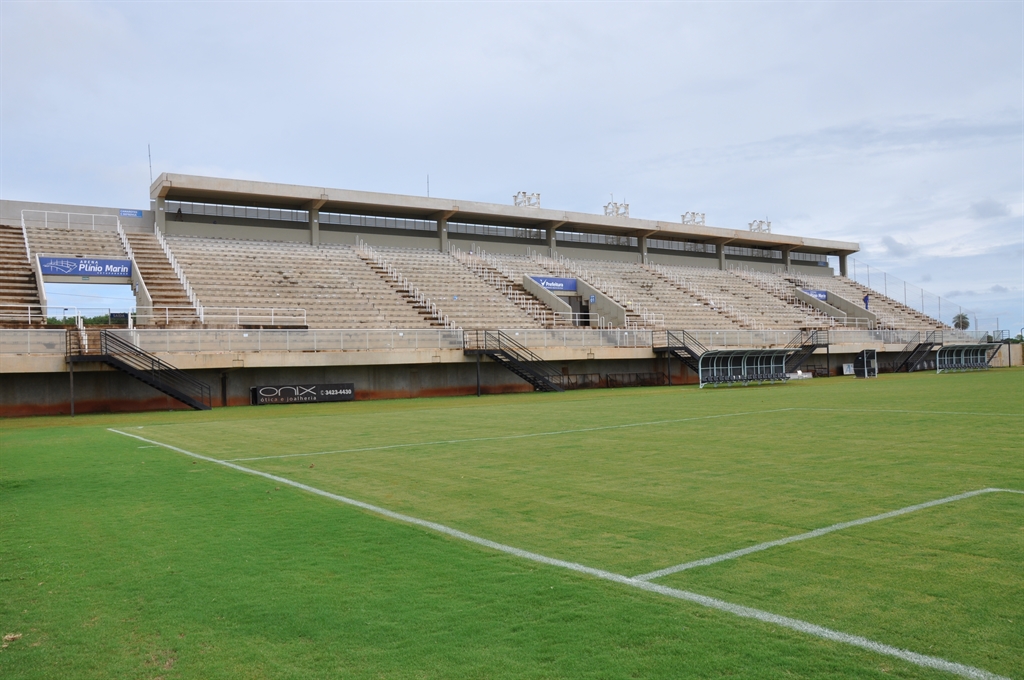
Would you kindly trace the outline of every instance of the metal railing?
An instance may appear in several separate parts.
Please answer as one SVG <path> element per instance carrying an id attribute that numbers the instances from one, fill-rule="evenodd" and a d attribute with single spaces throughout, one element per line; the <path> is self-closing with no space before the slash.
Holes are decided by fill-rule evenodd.
<path id="1" fill-rule="evenodd" d="M 32 259 L 28 237 L 25 223 L 24 216 L 22 216 L 21 224 L 21 228 L 24 244 L 26 255 L 29 261 L 33 260 Z"/>
<path id="2" fill-rule="evenodd" d="M 211 390 L 209 385 L 193 378 L 187 373 L 163 361 L 138 347 L 134 342 L 130 332 L 124 338 L 114 332 L 104 330 L 101 334 L 101 354 L 112 356 L 135 369 L 149 376 L 150 379 L 185 395 L 204 405 L 208 408 L 212 406 L 211 399 Z"/>
<path id="3" fill-rule="evenodd" d="M 204 321 L 204 308 L 195 292 L 190 284 L 186 275 L 183 269 L 179 264 L 160 230 L 156 228 L 154 231 L 156 238 L 183 288 L 201 323 Z"/>
<path id="4" fill-rule="evenodd" d="M 418 350 L 430 349 L 461 350 L 464 346 L 464 332 L 460 329 L 137 329 L 109 331 L 116 335 L 130 333 L 136 345 L 149 352 L 192 353 L 294 351 L 313 352 Z M 502 329 L 503 333 L 520 345 L 532 349 L 650 348 L 664 344 L 663 331 L 573 328 L 569 329 Z M 689 340 L 709 349 L 783 348 L 803 337 L 802 331 L 699 330 L 685 332 Z M 63 334 L 65 330 L 32 329 L 0 329 L 0 354 L 53 354 L 46 347 L 52 332 Z M 919 330 L 828 330 L 828 344 L 876 345 L 881 344 L 905 346 Z M 942 334 L 945 342 L 971 343 L 988 342 L 994 334 L 985 330 L 952 334 L 947 330 Z M 669 331 L 680 338 L 685 331 Z"/>
<path id="5" fill-rule="evenodd" d="M 431 316 L 449 330 L 462 330 L 438 306 L 417 288 L 382 256 L 373 248 L 357 237 L 356 251 L 362 256 L 375 262 L 387 275 L 393 281 L 409 294 L 420 305 L 428 311 Z"/>
<path id="6" fill-rule="evenodd" d="M 28 221 L 32 221 L 31 217 L 26 220 L 26 214 L 42 214 L 41 222 L 43 227 L 50 227 L 72 229 L 71 228 L 96 230 L 96 218 L 100 218 L 101 223 L 106 220 L 112 220 L 108 227 L 116 227 L 119 223 L 119 217 L 115 215 L 71 212 L 25 209 L 21 211 L 21 223 L 24 230 Z M 63 224 L 50 224 L 49 215 L 61 216 L 65 218 Z M 80 220 L 75 220 L 73 225 L 72 218 L 84 217 L 89 219 L 84 221 Z M 37 222 L 41 220 L 35 218 Z"/>
<path id="7" fill-rule="evenodd" d="M 208 324 L 232 324 L 238 326 L 276 325 L 281 326 L 307 326 L 307 311 L 303 308 L 216 307 L 207 307 L 203 306 L 203 323 Z M 150 324 L 162 321 L 166 324 L 173 322 L 191 322 L 197 318 L 194 307 L 163 306 L 155 305 L 151 307 L 138 307 L 136 314 L 136 324 Z"/>
<path id="8" fill-rule="evenodd" d="M 537 300 L 531 295 L 517 289 L 515 280 L 502 270 L 496 268 L 484 259 L 465 252 L 449 243 L 449 254 L 493 287 L 498 290 L 513 303 L 525 312 L 544 325 L 549 325 L 551 320 L 547 306 Z"/>
<path id="9" fill-rule="evenodd" d="M 430 329 L 306 330 L 286 329 L 143 329 L 134 331 L 135 343 L 147 352 L 186 353 L 249 352 L 310 352 L 373 351 L 462 349 L 463 343 L 462 330 Z"/>
<path id="10" fill-rule="evenodd" d="M 0 355 L 13 355 L 18 354 L 31 355 L 61 355 L 65 353 L 67 330 L 62 329 L 0 329 Z"/>

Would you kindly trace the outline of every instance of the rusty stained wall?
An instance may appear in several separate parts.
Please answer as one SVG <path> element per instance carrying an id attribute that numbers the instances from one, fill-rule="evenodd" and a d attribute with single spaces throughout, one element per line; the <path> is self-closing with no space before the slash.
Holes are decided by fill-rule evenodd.
<path id="1" fill-rule="evenodd" d="M 261 385 L 332 383 L 354 383 L 357 400 L 474 395 L 476 391 L 476 362 L 403 365 L 251 368 L 189 372 L 193 377 L 210 385 L 213 407 L 250 405 L 250 387 Z M 74 374 L 75 413 L 121 412 L 188 409 L 184 405 L 125 374 L 105 366 L 84 367 L 79 363 Z M 70 414 L 69 374 L 65 373 L 4 374 L 0 387 L 0 417 Z M 667 367 L 664 359 L 550 362 L 555 369 L 568 374 L 599 373 L 604 386 L 604 377 L 610 373 L 666 373 Z M 486 358 L 481 359 L 481 393 L 486 394 L 529 392 L 534 388 L 505 369 Z M 696 376 L 674 359 L 671 363 L 674 385 L 696 383 Z"/>

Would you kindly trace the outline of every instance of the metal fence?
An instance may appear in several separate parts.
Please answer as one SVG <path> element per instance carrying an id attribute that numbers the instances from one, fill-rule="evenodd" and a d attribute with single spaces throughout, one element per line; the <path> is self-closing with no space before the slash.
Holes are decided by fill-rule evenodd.
<path id="1" fill-rule="evenodd" d="M 157 353 L 284 352 L 380 351 L 430 349 L 461 350 L 465 344 L 465 332 L 460 329 L 368 329 L 364 330 L 296 329 L 123 329 L 110 332 L 146 351 Z M 531 349 L 560 348 L 648 348 L 653 346 L 655 332 L 618 329 L 513 329 L 501 331 L 518 343 Z M 775 348 L 786 347 L 801 337 L 801 331 L 702 330 L 688 333 L 708 349 Z M 64 330 L 38 329 L 0 329 L 0 354 L 64 354 Z M 829 344 L 908 344 L 921 332 L 910 330 L 833 330 L 828 332 Z M 991 341 L 991 333 L 983 331 L 953 332 L 943 331 L 944 342 L 971 343 Z"/>
<path id="2" fill-rule="evenodd" d="M 61 355 L 65 354 L 66 333 L 65 329 L 0 329 L 0 354 L 28 354 Z"/>

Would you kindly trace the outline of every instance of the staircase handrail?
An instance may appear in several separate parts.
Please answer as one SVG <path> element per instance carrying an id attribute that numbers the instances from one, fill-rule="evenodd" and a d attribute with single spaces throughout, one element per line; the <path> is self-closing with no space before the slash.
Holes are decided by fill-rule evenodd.
<path id="1" fill-rule="evenodd" d="M 155 379 L 170 386 L 178 391 L 207 406 L 212 406 L 210 386 L 193 378 L 183 371 L 165 362 L 153 355 L 105 330 L 101 334 L 101 353 L 118 359 L 138 370 L 149 374 Z"/>
<path id="2" fill-rule="evenodd" d="M 27 235 L 27 231 L 25 222 L 24 211 L 22 211 L 21 216 L 21 229 L 23 237 L 26 254 L 27 258 L 31 261 L 31 253 L 29 245 L 29 241 Z"/>
<path id="3" fill-rule="evenodd" d="M 519 343 L 502 331 L 494 331 L 484 330 L 484 349 L 499 349 L 509 354 L 518 361 L 529 364 L 533 370 L 549 380 L 560 374 L 549 366 L 542 358 L 523 345 Z"/>
<path id="4" fill-rule="evenodd" d="M 160 230 L 155 228 L 154 231 L 156 238 L 173 270 L 177 276 L 190 302 L 193 306 L 201 323 L 204 323 L 204 307 L 189 282 L 184 270 L 180 265 L 174 255 Z"/>
<path id="5" fill-rule="evenodd" d="M 504 274 L 497 274 L 485 263 L 481 259 L 463 252 L 452 244 L 449 244 L 449 254 L 500 292 L 515 304 L 544 325 L 548 325 L 548 309 L 533 298 L 515 289 L 513 285 L 503 278 Z"/>
<path id="6" fill-rule="evenodd" d="M 752 270 L 745 268 L 728 269 L 729 273 L 745 280 L 765 292 L 797 308 L 805 315 L 805 325 L 819 324 L 823 322 L 830 326 L 836 326 L 836 319 L 809 305 L 794 294 L 795 287 L 781 285 L 773 273 Z"/>
<path id="7" fill-rule="evenodd" d="M 407 278 L 386 260 L 381 254 L 357 236 L 356 250 L 373 261 L 397 284 L 406 291 L 422 306 L 429 312 L 431 316 L 449 330 L 462 330 L 436 304 L 409 282 Z"/>
<path id="8" fill-rule="evenodd" d="M 651 265 L 640 265 L 654 272 L 679 287 L 684 289 L 716 311 L 721 311 L 724 315 L 745 325 L 754 330 L 765 330 L 764 325 L 758 321 L 751 318 L 728 303 L 722 302 L 720 298 L 717 302 L 711 295 L 699 287 L 696 283 L 688 281 L 676 275 L 658 263 Z"/>

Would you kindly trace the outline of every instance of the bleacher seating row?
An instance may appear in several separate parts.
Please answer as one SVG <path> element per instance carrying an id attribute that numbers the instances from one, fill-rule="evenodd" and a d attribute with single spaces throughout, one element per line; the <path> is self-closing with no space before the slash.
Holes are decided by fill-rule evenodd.
<path id="1" fill-rule="evenodd" d="M 204 308 L 303 309 L 310 328 L 435 328 L 439 322 L 374 261 L 354 246 L 168 235 L 165 240 Z M 637 262 L 581 259 L 560 263 L 549 258 L 487 253 L 488 264 L 517 282 L 530 275 L 566 276 L 566 265 L 628 310 L 628 321 L 641 327 L 716 330 L 825 328 L 833 321 L 815 309 L 765 289 L 737 273 L 710 268 L 644 265 Z M 375 251 L 457 326 L 467 329 L 494 328 L 537 328 L 554 325 L 554 317 L 542 323 L 460 259 L 437 250 L 381 247 Z M 32 253 L 126 258 L 126 254 L 116 231 L 28 226 L 26 233 Z M 871 294 L 871 308 L 910 329 L 944 329 L 943 324 L 844 277 L 797 277 L 768 274 L 789 290 L 810 285 L 855 301 Z M 189 308 L 183 288 L 156 239 L 148 234 L 129 234 L 129 240 L 155 306 Z M 22 304 L 30 299 L 34 282 L 19 228 L 7 227 L 0 245 L 0 260 L 12 274 L 0 297 L 0 304 Z M 178 319 L 181 326 L 197 325 L 197 317 Z"/>

